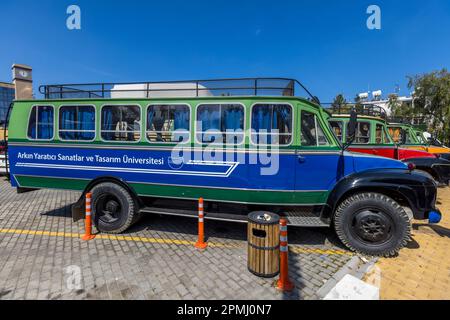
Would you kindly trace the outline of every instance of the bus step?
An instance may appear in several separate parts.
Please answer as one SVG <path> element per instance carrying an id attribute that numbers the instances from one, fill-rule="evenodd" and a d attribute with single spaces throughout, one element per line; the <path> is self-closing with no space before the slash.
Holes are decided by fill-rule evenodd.
<path id="1" fill-rule="evenodd" d="M 288 220 L 288 225 L 292 226 L 301 227 L 328 227 L 331 226 L 320 219 L 320 217 L 297 217 L 285 216 Z"/>
<path id="2" fill-rule="evenodd" d="M 177 216 L 193 218 L 198 218 L 198 212 L 193 210 L 188 210 L 168 208 L 152 207 L 145 207 L 140 210 L 141 213 L 146 213 L 164 215 Z M 227 221 L 234 222 L 247 223 L 247 215 L 240 215 L 227 213 L 223 213 L 205 212 L 205 219 L 210 220 Z"/>
<path id="3" fill-rule="evenodd" d="M 302 210 L 298 210 L 286 212 L 285 216 L 288 220 L 288 224 L 292 226 L 305 227 L 329 227 L 329 224 L 321 220 L 320 216 L 316 216 L 313 212 L 303 209 Z M 198 212 L 194 210 L 188 210 L 176 208 L 148 207 L 140 209 L 140 213 L 150 214 L 154 214 L 185 217 L 197 219 L 198 217 Z M 229 221 L 231 222 L 248 223 L 247 215 L 240 214 L 209 212 L 205 212 L 205 220 Z"/>
<path id="4" fill-rule="evenodd" d="M 304 208 L 299 208 L 289 211 L 285 211 L 285 216 L 288 220 L 288 224 L 293 226 L 306 227 L 329 227 L 331 224 L 324 222 L 321 218 L 321 207 L 306 207 Z"/>

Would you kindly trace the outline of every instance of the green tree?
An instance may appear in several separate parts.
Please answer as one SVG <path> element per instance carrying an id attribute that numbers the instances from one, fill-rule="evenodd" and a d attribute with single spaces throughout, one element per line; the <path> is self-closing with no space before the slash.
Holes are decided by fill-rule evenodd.
<path id="1" fill-rule="evenodd" d="M 361 99 L 359 95 L 356 95 L 355 100 L 354 98 L 355 103 L 354 105 L 358 110 L 362 108 L 363 100 L 364 99 Z"/>
<path id="2" fill-rule="evenodd" d="M 347 104 L 347 102 L 343 94 L 338 94 L 334 99 L 331 105 L 333 111 L 339 111 L 343 110 L 343 109 Z"/>
<path id="3" fill-rule="evenodd" d="M 445 69 L 432 72 L 427 74 L 412 76 L 408 76 L 409 81 L 408 86 L 410 89 L 414 89 L 414 102 L 410 112 L 415 116 L 423 116 L 427 119 L 430 132 L 435 133 L 441 141 L 449 143 L 450 139 L 450 73 Z"/>
<path id="4" fill-rule="evenodd" d="M 388 98 L 388 106 L 395 118 L 396 117 L 410 117 L 412 111 L 407 104 L 405 104 L 400 101 L 399 102 L 398 95 L 396 94 L 390 94 Z"/>

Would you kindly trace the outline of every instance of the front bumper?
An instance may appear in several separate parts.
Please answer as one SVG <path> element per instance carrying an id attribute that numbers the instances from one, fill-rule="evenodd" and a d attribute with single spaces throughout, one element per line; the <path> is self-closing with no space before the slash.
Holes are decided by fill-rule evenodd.
<path id="1" fill-rule="evenodd" d="M 434 180 L 428 173 L 414 171 L 410 173 L 411 180 L 416 180 L 415 183 L 411 183 L 400 185 L 398 186 L 398 190 L 408 202 L 413 214 L 414 220 L 436 220 L 437 216 L 442 216 L 441 212 L 436 208 L 438 188 Z"/>

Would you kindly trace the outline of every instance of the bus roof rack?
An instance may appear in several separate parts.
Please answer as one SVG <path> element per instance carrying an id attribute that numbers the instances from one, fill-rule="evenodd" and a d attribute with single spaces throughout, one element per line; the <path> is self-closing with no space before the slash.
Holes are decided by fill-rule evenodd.
<path id="1" fill-rule="evenodd" d="M 426 125 L 427 123 L 426 119 L 427 120 L 425 116 L 420 116 L 410 117 L 412 116 L 406 117 L 392 116 L 387 118 L 388 123 L 393 124 L 410 125 L 415 126 Z"/>
<path id="2" fill-rule="evenodd" d="M 376 117 L 386 121 L 387 119 L 387 112 L 383 107 L 376 105 L 360 103 L 358 104 L 344 104 L 340 105 L 326 104 L 330 106 L 325 109 L 335 115 L 348 115 L 353 109 L 359 114 L 357 115 Z"/>
<path id="3" fill-rule="evenodd" d="M 297 80 L 286 78 L 233 78 L 229 79 L 194 80 L 172 81 L 144 82 L 112 83 L 61 84 L 45 85 L 39 86 L 39 92 L 44 95 L 44 99 L 64 99 L 97 98 L 103 99 L 114 98 L 150 98 L 173 97 L 206 97 L 229 96 L 296 96 L 297 90 L 300 89 L 306 93 L 306 98 L 320 105 L 319 100 L 310 93 L 307 88 Z"/>

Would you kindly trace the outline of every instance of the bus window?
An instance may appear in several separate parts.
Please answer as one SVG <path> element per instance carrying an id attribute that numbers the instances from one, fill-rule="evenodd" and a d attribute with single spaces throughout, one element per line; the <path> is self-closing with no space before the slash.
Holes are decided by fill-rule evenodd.
<path id="1" fill-rule="evenodd" d="M 414 138 L 409 129 L 405 129 L 404 131 L 403 129 L 403 132 L 406 136 L 406 144 L 415 144 Z M 402 137 L 401 140 L 399 141 L 402 141 Z"/>
<path id="2" fill-rule="evenodd" d="M 387 144 L 392 144 L 393 142 L 390 135 L 389 134 L 386 128 L 386 127 L 383 128 L 384 138 L 384 143 Z"/>
<path id="3" fill-rule="evenodd" d="M 302 111 L 301 118 L 301 145 L 309 147 L 314 146 L 328 146 L 329 144 L 328 140 L 325 135 L 323 130 L 319 123 L 316 115 L 312 113 L 306 111 Z"/>
<path id="4" fill-rule="evenodd" d="M 272 145 L 270 144 L 289 145 L 292 141 L 293 117 L 292 115 L 293 111 L 292 106 L 284 104 L 258 104 L 253 106 L 252 111 L 252 128 L 251 139 L 252 143 L 262 145 Z"/>
<path id="5" fill-rule="evenodd" d="M 137 142 L 140 140 L 141 130 L 141 111 L 139 106 L 134 105 L 130 106 L 122 105 L 111 105 L 107 106 L 103 106 L 101 113 L 101 136 L 104 141 Z"/>
<path id="6" fill-rule="evenodd" d="M 425 145 L 429 143 L 426 141 L 422 132 L 416 132 L 416 136 L 419 143 L 419 144 L 423 144 Z"/>
<path id="7" fill-rule="evenodd" d="M 376 127 L 376 144 L 383 144 L 383 128 L 384 128 L 381 124 L 377 124 Z"/>
<path id="8" fill-rule="evenodd" d="M 370 142 L 370 123 L 368 122 L 358 122 L 358 126 L 356 132 L 355 143 L 358 144 L 369 144 Z"/>
<path id="9" fill-rule="evenodd" d="M 197 141 L 200 143 L 210 143 L 235 145 L 244 143 L 244 119 L 245 110 L 243 105 L 237 104 L 204 104 L 197 107 L 197 126 L 196 131 Z"/>
<path id="10" fill-rule="evenodd" d="M 53 106 L 33 106 L 32 110 L 30 114 L 28 126 L 28 138 L 32 140 L 49 140 L 53 139 L 54 135 L 54 110 Z"/>
<path id="11" fill-rule="evenodd" d="M 95 106 L 82 106 L 61 106 L 59 110 L 59 136 L 61 140 L 72 141 L 91 141 L 95 139 Z"/>
<path id="12" fill-rule="evenodd" d="M 147 113 L 147 127 L 146 132 L 148 141 L 152 143 L 177 143 L 181 142 L 186 143 L 190 141 L 190 109 L 188 105 L 149 105 Z"/>
<path id="13" fill-rule="evenodd" d="M 341 121 L 330 121 L 330 125 L 337 138 L 342 142 L 343 136 L 343 122 Z"/>
<path id="14" fill-rule="evenodd" d="M 392 138 L 395 143 L 399 143 L 401 140 L 401 128 L 395 127 L 390 127 L 389 130 L 389 134 L 390 134 Z"/>

